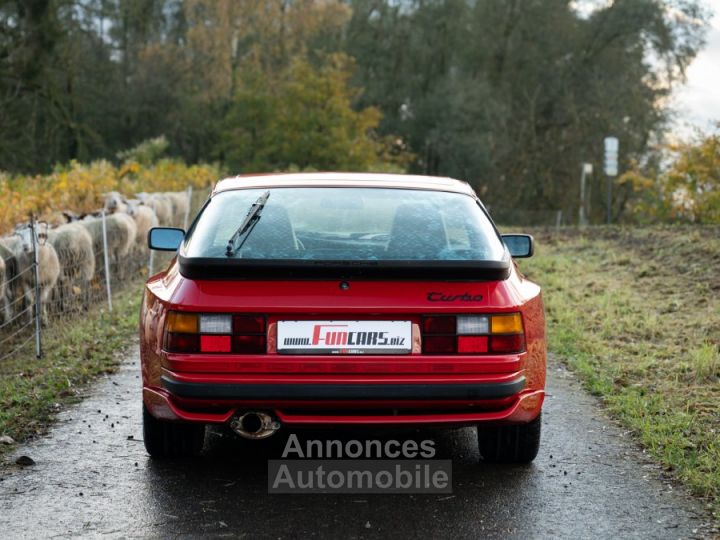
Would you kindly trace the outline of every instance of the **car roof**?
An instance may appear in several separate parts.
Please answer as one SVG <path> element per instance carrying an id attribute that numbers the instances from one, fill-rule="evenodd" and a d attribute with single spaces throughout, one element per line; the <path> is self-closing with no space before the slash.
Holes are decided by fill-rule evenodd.
<path id="1" fill-rule="evenodd" d="M 240 175 L 223 179 L 218 182 L 213 190 L 213 194 L 230 190 L 254 188 L 291 187 L 363 187 L 401 189 L 416 189 L 462 193 L 476 198 L 476 194 L 467 182 L 445 177 L 399 174 L 320 172 L 311 173 L 277 173 Z"/>

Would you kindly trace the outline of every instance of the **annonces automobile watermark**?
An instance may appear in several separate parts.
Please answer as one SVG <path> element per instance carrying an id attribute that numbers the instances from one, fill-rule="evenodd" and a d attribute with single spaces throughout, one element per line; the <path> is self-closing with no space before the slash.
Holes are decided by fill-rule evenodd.
<path id="1" fill-rule="evenodd" d="M 452 460 L 435 460 L 435 444 L 433 440 L 423 440 L 419 442 L 414 440 L 325 440 L 311 439 L 301 443 L 296 434 L 290 434 L 280 460 L 268 460 L 268 492 L 272 494 L 295 493 L 452 493 Z"/>

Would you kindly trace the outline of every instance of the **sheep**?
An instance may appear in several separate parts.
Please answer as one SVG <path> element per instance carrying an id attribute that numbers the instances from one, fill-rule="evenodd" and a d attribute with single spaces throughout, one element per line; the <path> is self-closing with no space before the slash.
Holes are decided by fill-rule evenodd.
<path id="1" fill-rule="evenodd" d="M 76 213 L 71 211 L 66 210 L 61 212 L 61 213 L 65 220 L 63 223 L 72 223 L 80 220 L 80 219 L 85 216 L 81 216 Z"/>
<path id="2" fill-rule="evenodd" d="M 137 194 L 137 197 L 143 204 L 153 209 L 161 226 L 167 226 L 173 224 L 173 207 L 170 198 L 160 193 L 143 193 L 145 192 Z"/>
<path id="3" fill-rule="evenodd" d="M 117 225 L 113 230 L 118 230 L 123 229 L 123 237 L 126 233 L 126 243 L 115 257 L 115 261 L 117 265 L 116 270 L 118 276 L 121 280 L 125 278 L 137 269 L 133 264 L 129 266 L 122 262 L 124 258 L 135 255 L 135 251 L 137 234 L 137 225 L 135 219 L 126 213 L 115 213 L 108 217 L 115 218 Z"/>
<path id="4" fill-rule="evenodd" d="M 0 258 L 3 262 L 4 274 L 4 287 L 3 310 L 5 321 L 12 319 L 14 308 L 17 304 L 15 301 L 18 270 L 18 265 L 17 258 L 15 254 L 17 245 L 19 240 L 16 236 L 10 237 L 0 237 Z"/>
<path id="5" fill-rule="evenodd" d="M 18 270 L 18 263 L 15 254 L 15 246 L 19 240 L 15 237 L 4 237 L 0 239 L 0 260 L 4 269 L 0 277 L 3 281 L 3 288 L 4 294 L 0 296 L 0 302 L 5 323 L 10 321 L 13 317 L 13 308 L 19 304 L 15 301 Z"/>
<path id="6" fill-rule="evenodd" d="M 128 255 L 135 242 L 137 233 L 137 227 L 134 220 L 126 213 L 117 213 L 106 215 L 107 244 L 109 261 L 117 267 L 118 276 L 122 279 L 124 278 L 124 267 L 121 263 Z M 84 217 L 78 221 L 89 233 L 93 241 L 93 247 L 96 257 L 96 271 L 100 272 L 104 265 L 104 244 L 103 240 L 102 217 L 91 214 Z"/>
<path id="7" fill-rule="evenodd" d="M 162 194 L 171 201 L 172 208 L 173 224 L 178 227 L 182 227 L 184 224 L 185 217 L 188 211 L 189 205 L 188 194 L 184 191 L 179 192 L 166 192 Z"/>
<path id="8" fill-rule="evenodd" d="M 16 233 L 11 236 L 0 238 L 0 253 L 5 261 L 6 267 L 6 300 L 7 304 L 11 308 L 7 311 L 11 318 L 15 318 L 23 311 L 28 309 L 27 302 L 25 295 L 26 281 L 32 288 L 33 280 L 33 275 L 30 266 L 21 265 L 20 255 L 23 251 L 20 237 Z M 26 258 L 23 258 L 23 264 Z M 29 316 L 32 317 L 32 311 Z"/>
<path id="9" fill-rule="evenodd" d="M 83 293 L 85 307 L 87 308 L 89 301 L 90 285 L 95 273 L 95 256 L 93 246 L 93 240 L 89 232 L 80 223 L 68 223 L 48 231 L 48 241 L 56 250 L 62 269 L 57 290 L 62 308 L 67 307 L 68 300 L 75 294 Z"/>
<path id="10" fill-rule="evenodd" d="M 66 216 L 64 212 L 57 211 L 53 211 L 48 214 L 43 215 L 43 220 L 48 223 L 50 227 L 58 227 L 65 224 L 69 221 Z"/>
<path id="11" fill-rule="evenodd" d="M 126 213 L 117 213 L 107 217 L 113 217 L 117 223 L 124 223 L 124 229 L 127 230 L 127 237 L 126 242 L 122 249 L 126 256 L 130 251 L 135 243 L 137 235 L 137 226 L 135 220 L 131 216 Z"/>
<path id="12" fill-rule="evenodd" d="M 104 207 L 106 211 L 110 213 L 121 212 L 128 213 L 128 205 L 126 200 L 124 196 L 120 193 L 116 191 L 114 191 L 104 194 L 105 198 L 105 203 Z"/>
<path id="13" fill-rule="evenodd" d="M 150 229 L 159 225 L 158 217 L 151 207 L 143 205 L 139 200 L 127 200 L 128 210 L 128 214 L 132 216 L 135 221 L 137 229 L 136 239 L 134 251 L 137 253 L 145 253 L 147 244 L 147 237 Z"/>
<path id="14" fill-rule="evenodd" d="M 113 214 L 120 213 L 125 213 L 132 217 L 135 223 L 136 229 L 136 234 L 130 252 L 134 259 L 134 264 L 132 270 L 138 270 L 140 262 L 140 255 L 146 251 L 146 242 L 147 234 L 150 228 L 158 225 L 158 219 L 153 209 L 148 206 L 144 206 L 138 199 L 129 200 L 124 197 L 118 192 L 111 192 L 106 195 L 105 209 Z"/>
<path id="15" fill-rule="evenodd" d="M 11 244 L 18 266 L 17 280 L 14 285 L 15 299 L 23 298 L 27 307 L 35 304 L 35 295 L 34 272 L 30 270 L 34 262 L 33 247 L 33 230 L 27 223 L 16 228 L 17 240 Z M 60 263 L 55 249 L 47 241 L 47 232 L 41 228 L 35 231 L 35 243 L 37 247 L 39 288 L 43 322 L 47 322 L 47 302 L 58 281 L 60 273 Z M 32 321 L 33 315 L 32 310 L 28 310 L 29 320 Z"/>

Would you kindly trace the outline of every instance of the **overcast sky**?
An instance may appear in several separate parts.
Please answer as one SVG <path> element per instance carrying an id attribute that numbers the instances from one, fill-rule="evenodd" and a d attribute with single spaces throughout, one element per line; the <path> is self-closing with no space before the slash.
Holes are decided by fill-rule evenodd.
<path id="1" fill-rule="evenodd" d="M 689 67 L 687 84 L 678 90 L 673 104 L 678 113 L 678 125 L 681 131 L 687 131 L 691 125 L 707 131 L 711 129 L 714 123 L 720 121 L 720 0 L 705 0 L 705 3 L 711 7 L 715 13 L 707 34 L 707 44 Z"/>

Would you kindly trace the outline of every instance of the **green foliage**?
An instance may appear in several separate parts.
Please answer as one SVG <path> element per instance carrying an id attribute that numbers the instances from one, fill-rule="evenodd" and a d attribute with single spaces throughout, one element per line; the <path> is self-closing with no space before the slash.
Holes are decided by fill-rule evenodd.
<path id="1" fill-rule="evenodd" d="M 222 170 L 214 165 L 203 164 L 188 166 L 178 160 L 162 159 L 142 166 L 138 161 L 127 161 L 119 168 L 104 160 L 83 164 L 73 161 L 67 164 L 56 166 L 50 175 L 18 176 L 10 177 L 0 174 L 0 234 L 12 231 L 15 225 L 26 220 L 31 213 L 49 221 L 60 210 L 69 210 L 78 213 L 93 212 L 104 203 L 104 194 L 110 191 L 119 191 L 129 196 L 142 192 L 186 190 L 189 185 L 199 190 L 209 187 L 222 175 Z"/>
<path id="2" fill-rule="evenodd" d="M 352 72 L 352 61 L 342 53 L 328 56 L 319 67 L 314 67 L 306 59 L 296 58 L 278 74 L 259 73 L 247 78 L 236 93 L 223 123 L 222 157 L 232 171 L 264 171 L 283 170 L 293 166 L 302 170 L 310 167 L 320 170 L 367 170 L 376 168 L 384 162 L 401 161 L 387 155 L 382 143 L 374 139 L 372 133 L 379 123 L 381 113 L 372 106 L 355 112 L 352 107 L 352 100 L 358 92 L 349 87 L 348 80 Z"/>
<path id="3" fill-rule="evenodd" d="M 664 148 L 666 155 L 672 158 L 671 164 L 658 172 L 658 167 L 648 166 L 642 168 L 635 164 L 632 169 L 620 177 L 619 184 L 632 186 L 633 195 L 629 202 L 629 207 L 633 218 L 640 222 L 673 220 L 709 224 L 720 224 L 720 132 L 696 136 L 694 139 L 668 145 Z"/>
<path id="4" fill-rule="evenodd" d="M 666 197 L 673 211 L 678 217 L 701 223 L 720 223 L 720 132 L 705 136 L 698 141 L 680 144 L 673 148 L 677 153 L 677 158 L 672 166 L 661 179 Z"/>
<path id="5" fill-rule="evenodd" d="M 591 13 L 581 17 L 574 9 L 576 3 L 565 0 L 477 0 L 413 0 L 399 4 L 390 0 L 352 0 L 353 14 L 343 46 L 358 61 L 357 83 L 366 89 L 359 103 L 378 106 L 385 113 L 380 132 L 399 134 L 419 158 L 413 167 L 415 171 L 465 178 L 482 194 L 497 218 L 506 209 L 565 209 L 567 215 L 578 215 L 580 164 L 591 161 L 601 171 L 603 136 L 614 134 L 621 142 L 621 170 L 648 151 L 651 133 L 665 129 L 666 111 L 659 105 L 682 77 L 682 73 L 701 45 L 706 15 L 697 2 L 665 2 L 657 0 L 598 2 Z M 593 186 L 591 208 L 600 216 L 604 214 L 604 191 L 598 183 Z M 614 202 L 614 214 L 621 214 L 627 194 L 620 189 Z M 593 180 L 605 180 L 598 173 Z M 649 62 L 651 56 L 662 60 Z"/>
<path id="6" fill-rule="evenodd" d="M 591 11 L 581 14 L 570 0 L 354 0 L 240 1 L 225 0 L 0 0 L 0 171 L 46 173 L 57 163 L 115 158 L 120 151 L 163 133 L 168 139 L 167 155 L 191 162 L 225 160 L 235 171 L 268 170 L 287 167 L 389 169 L 455 176 L 470 181 L 500 219 L 503 210 L 562 209 L 566 215 L 577 215 L 579 164 L 592 161 L 601 170 L 603 136 L 619 136 L 624 170 L 635 160 L 644 164 L 654 135 L 667 127 L 666 99 L 701 45 L 708 16 L 699 0 L 620 0 L 594 3 Z M 613 204 L 614 215 L 621 215 L 634 198 L 634 184 L 619 184 Z M 594 218 L 604 214 L 602 191 L 597 183 L 591 189 Z"/>
<path id="7" fill-rule="evenodd" d="M 166 152 L 169 146 L 167 139 L 164 135 L 156 138 L 149 139 L 128 150 L 122 151 L 117 154 L 118 158 L 125 162 L 135 162 L 141 165 L 146 166 L 152 165 L 158 162 Z"/>

